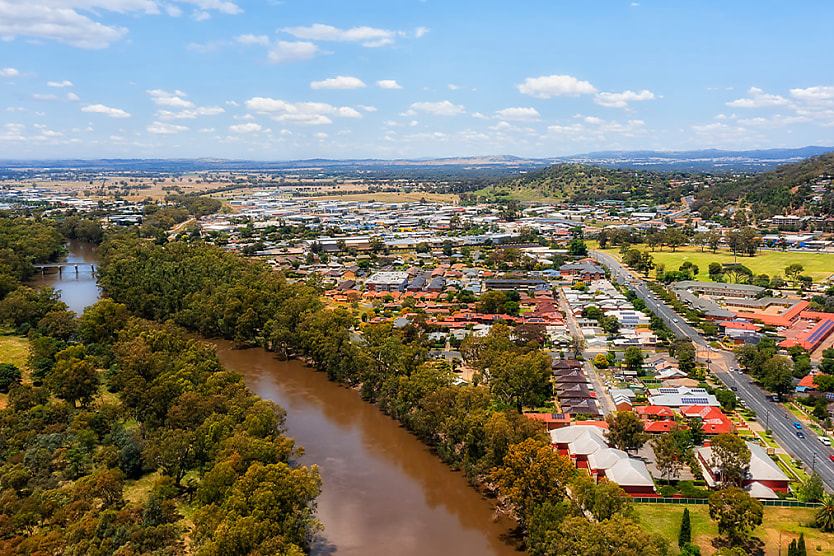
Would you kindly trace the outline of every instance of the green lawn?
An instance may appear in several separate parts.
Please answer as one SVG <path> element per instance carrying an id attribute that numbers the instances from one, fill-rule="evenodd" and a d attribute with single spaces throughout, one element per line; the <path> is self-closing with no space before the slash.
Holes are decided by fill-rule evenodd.
<path id="1" fill-rule="evenodd" d="M 718 250 L 715 254 L 708 250 L 701 252 L 701 248 L 688 246 L 679 248 L 674 253 L 668 248 L 652 252 L 655 264 L 664 264 L 667 270 L 678 269 L 683 262 L 689 261 L 697 265 L 700 271 L 697 280 L 709 281 L 708 270 L 710 262 L 729 263 L 737 262 L 749 268 L 756 274 L 764 273 L 770 276 L 779 275 L 784 276 L 784 268 L 789 265 L 795 263 L 803 265 L 805 274 L 810 276 L 818 281 L 834 274 L 834 254 L 826 253 L 804 253 L 773 251 L 762 251 L 753 257 L 741 256 L 734 258 L 732 253 L 728 250 Z M 603 252 L 618 254 L 618 249 L 607 249 Z M 639 250 L 648 249 L 643 245 L 636 245 Z"/>
<path id="2" fill-rule="evenodd" d="M 27 362 L 29 354 L 29 345 L 27 339 L 19 336 L 0 336 L 0 363 L 9 363 L 14 365 L 23 371 L 28 368 Z"/>
<path id="3" fill-rule="evenodd" d="M 781 533 L 782 548 L 781 553 L 785 554 L 790 541 L 799 536 L 800 532 L 804 533 L 808 554 L 831 554 L 834 549 L 834 535 L 824 533 L 812 526 L 814 519 L 814 510 L 810 508 L 787 508 L 765 507 L 763 524 L 753 531 L 753 536 L 764 542 L 764 551 L 766 555 L 779 555 L 779 541 Z M 663 536 L 669 540 L 672 554 L 678 554 L 677 539 L 684 506 L 680 505 L 648 504 L 635 504 L 636 514 L 645 529 Z M 712 554 L 716 551 L 711 542 L 718 534 L 716 525 L 709 517 L 708 505 L 688 505 L 692 529 L 692 537 L 695 544 L 699 545 L 704 556 Z"/>

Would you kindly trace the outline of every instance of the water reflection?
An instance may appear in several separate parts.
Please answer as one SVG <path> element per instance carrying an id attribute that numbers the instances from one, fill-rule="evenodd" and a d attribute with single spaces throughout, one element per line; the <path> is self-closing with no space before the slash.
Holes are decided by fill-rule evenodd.
<path id="1" fill-rule="evenodd" d="M 73 311 L 80 315 L 86 307 L 95 303 L 100 298 L 100 291 L 97 285 L 95 277 L 91 269 L 91 265 L 96 265 L 98 261 L 96 253 L 97 245 L 77 240 L 72 240 L 67 244 L 68 254 L 61 262 L 67 265 L 60 274 L 56 268 L 48 268 L 45 275 L 37 274 L 27 283 L 32 287 L 49 286 L 59 291 L 62 299 L 69 307 Z M 76 273 L 75 265 L 79 266 Z"/>

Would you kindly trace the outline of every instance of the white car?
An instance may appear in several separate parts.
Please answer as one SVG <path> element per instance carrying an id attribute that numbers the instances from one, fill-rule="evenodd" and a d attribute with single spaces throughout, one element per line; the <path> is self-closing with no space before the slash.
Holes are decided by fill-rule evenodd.
<path id="1" fill-rule="evenodd" d="M 678 319 L 676 318 L 674 318 L 673 321 L 673 323 L 678 323 Z"/>
<path id="2" fill-rule="evenodd" d="M 831 442 L 828 436 L 820 436 L 818 437 L 821 443 L 826 446 L 831 446 Z"/>

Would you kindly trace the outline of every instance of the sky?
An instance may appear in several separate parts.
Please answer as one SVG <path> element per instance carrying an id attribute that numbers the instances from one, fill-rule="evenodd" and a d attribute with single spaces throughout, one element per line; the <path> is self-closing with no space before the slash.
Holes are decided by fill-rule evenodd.
<path id="1" fill-rule="evenodd" d="M 498 155 L 549 157 L 608 150 L 747 149 L 834 145 L 834 58 L 829 22 L 834 21 L 834 2 L 809 0 L 799 3 L 763 0 L 703 1 L 405 0 L 0 0 L 0 159 L 209 158 L 273 160 L 316 158 L 411 158 Z"/>

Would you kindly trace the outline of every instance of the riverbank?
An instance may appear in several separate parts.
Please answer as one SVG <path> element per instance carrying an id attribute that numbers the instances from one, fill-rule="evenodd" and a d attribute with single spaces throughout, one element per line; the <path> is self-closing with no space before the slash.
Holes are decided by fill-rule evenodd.
<path id="1" fill-rule="evenodd" d="M 335 547 L 340 554 L 434 554 L 438 555 L 479 554 L 513 555 L 521 553 L 510 544 L 516 524 L 514 520 L 504 517 L 495 520 L 494 503 L 470 483 L 462 473 L 453 471 L 439 459 L 433 450 L 373 404 L 363 401 L 355 390 L 329 380 L 326 374 L 295 360 L 281 361 L 262 348 L 234 349 L 230 341 L 214 339 L 219 359 L 223 365 L 242 374 L 248 387 L 260 396 L 275 401 L 287 410 L 287 427 L 290 433 L 306 449 L 302 464 L 318 463 L 324 486 L 318 501 L 318 517 L 325 525 L 322 539 L 313 546 L 313 554 L 326 554 Z"/>

